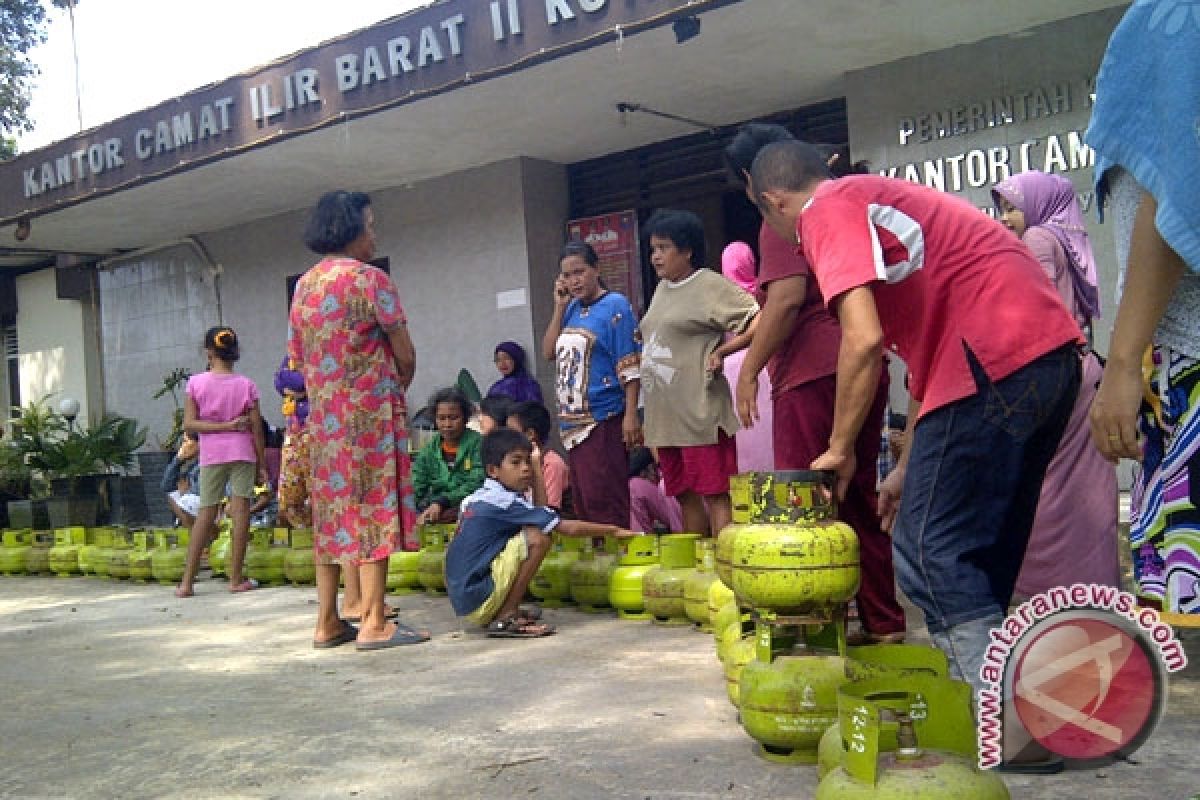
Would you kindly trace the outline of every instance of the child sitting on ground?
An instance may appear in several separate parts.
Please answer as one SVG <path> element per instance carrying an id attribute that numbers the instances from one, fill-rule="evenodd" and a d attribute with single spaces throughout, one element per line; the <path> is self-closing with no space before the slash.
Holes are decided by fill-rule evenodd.
<path id="1" fill-rule="evenodd" d="M 528 401 L 520 403 L 513 407 L 507 419 L 507 426 L 524 434 L 530 441 L 534 448 L 542 454 L 542 471 L 546 492 L 546 504 L 557 513 L 562 513 L 564 493 L 568 486 L 568 467 L 560 455 L 548 447 L 547 442 L 553 426 L 553 419 L 549 411 L 539 402 Z"/>
<path id="2" fill-rule="evenodd" d="M 682 532 L 682 511 L 677 499 L 666 495 L 658 465 L 651 450 L 640 445 L 629 452 L 629 483 L 631 518 L 631 529 L 647 531 L 662 529 L 666 532 Z"/>
<path id="3" fill-rule="evenodd" d="M 478 429 L 481 434 L 485 435 L 498 428 L 506 427 L 507 421 L 513 410 L 515 404 L 509 397 L 501 395 L 494 395 L 483 398 L 479 404 Z"/>
<path id="4" fill-rule="evenodd" d="M 465 500 L 457 532 L 446 549 L 445 574 L 447 589 L 455 613 L 485 627 L 489 636 L 515 638 L 541 637 L 555 632 L 552 626 L 539 622 L 540 610 L 522 610 L 519 603 L 551 546 L 550 532 L 555 531 L 568 536 L 633 536 L 634 532 L 612 525 L 560 519 L 553 510 L 545 506 L 545 489 L 541 474 L 540 455 L 521 432 L 501 428 L 484 437 L 482 446 L 483 462 L 488 477 L 483 487 Z M 532 488 L 534 504 L 527 502 L 521 494 Z"/>
<path id="5" fill-rule="evenodd" d="M 419 451 L 413 463 L 412 474 L 414 497 L 419 514 L 416 521 L 418 525 L 452 522 L 456 520 L 460 503 L 484 483 L 484 471 L 480 456 L 481 434 L 465 427 L 471 411 L 471 404 L 460 390 L 450 387 L 436 391 L 429 404 L 434 410 L 438 433 Z"/>

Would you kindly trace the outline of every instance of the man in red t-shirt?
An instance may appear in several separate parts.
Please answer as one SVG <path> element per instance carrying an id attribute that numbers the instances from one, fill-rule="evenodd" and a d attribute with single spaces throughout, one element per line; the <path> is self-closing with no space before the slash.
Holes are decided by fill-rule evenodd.
<path id="1" fill-rule="evenodd" d="M 979 673 L 991 629 L 1002 624 L 1027 544 L 1041 482 L 1072 409 L 1081 376 L 1077 346 L 1085 340 L 1034 257 L 999 224 L 959 198 L 900 180 L 862 174 L 832 181 L 820 152 L 804 142 L 774 142 L 761 150 L 751 169 L 752 193 L 768 224 L 782 236 L 795 236 L 841 329 L 834 422 L 827 449 L 811 468 L 836 470 L 842 491 L 856 471 L 855 439 L 871 411 L 885 345 L 898 353 L 910 369 L 909 447 L 880 489 L 880 511 L 893 536 L 896 573 L 903 591 L 923 610 L 932 638 L 947 654 L 957 672 L 979 690 L 985 686 Z"/>
<path id="2" fill-rule="evenodd" d="M 772 435 L 776 470 L 806 470 L 825 449 L 832 431 L 840 328 L 826 306 L 807 263 L 794 244 L 782 238 L 763 223 L 759 236 L 759 284 L 765 296 L 758 329 L 743 363 L 736 389 L 739 418 L 748 427 L 757 422 L 757 376 L 765 364 L 771 381 L 773 418 Z M 859 538 L 863 579 L 856 597 L 862 631 L 851 640 L 858 644 L 903 641 L 906 626 L 904 612 L 897 599 L 890 537 L 881 528 L 877 511 L 876 466 L 888 389 L 887 371 L 882 369 L 872 404 L 872 411 L 858 435 L 856 445 L 858 467 L 838 511 L 842 520 L 854 528 Z M 772 142 L 794 139 L 783 126 L 753 123 L 742 127 L 724 152 L 731 172 L 744 182 L 759 148 Z"/>

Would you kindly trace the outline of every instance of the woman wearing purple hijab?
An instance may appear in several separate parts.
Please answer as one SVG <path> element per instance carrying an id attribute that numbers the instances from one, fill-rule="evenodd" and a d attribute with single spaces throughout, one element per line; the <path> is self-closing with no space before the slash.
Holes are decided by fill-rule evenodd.
<path id="1" fill-rule="evenodd" d="M 544 403 L 540 385 L 527 371 L 525 350 L 514 341 L 505 341 L 497 345 L 494 352 L 494 362 L 502 377 L 489 388 L 487 396 L 506 396 L 517 402 L 533 401 L 539 403 Z"/>
<path id="2" fill-rule="evenodd" d="M 1101 361 L 1089 347 L 1083 358 L 1082 380 L 1078 397 L 1058 449 L 1047 470 L 1030 539 L 1016 587 L 1016 595 L 1027 598 L 1056 586 L 1068 586 L 1077 582 L 1119 586 L 1117 551 L 1117 486 L 1115 469 L 1091 443 L 1088 414 L 1103 372 Z M 1033 171 L 1017 174 L 994 186 L 993 197 L 1002 222 L 1025 242 L 1045 269 L 1067 307 L 1090 340 L 1091 321 L 1100 314 L 1095 260 L 1073 185 L 1064 177 Z"/>

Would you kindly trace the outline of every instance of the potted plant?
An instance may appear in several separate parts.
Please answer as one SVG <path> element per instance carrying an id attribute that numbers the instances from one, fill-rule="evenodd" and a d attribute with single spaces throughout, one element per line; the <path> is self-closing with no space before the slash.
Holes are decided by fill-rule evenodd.
<path id="1" fill-rule="evenodd" d="M 46 405 L 43 401 L 24 408 L 14 431 L 14 442 L 34 476 L 49 480 L 52 495 L 46 501 L 52 527 L 72 525 L 94 526 L 100 518 L 107 521 L 113 508 L 110 484 L 114 476 L 123 476 L 133 464 L 135 451 L 145 442 L 146 431 L 133 420 L 116 414 L 108 414 L 95 425 L 85 429 L 77 426 Z"/>
<path id="2" fill-rule="evenodd" d="M 0 492 L 5 495 L 6 526 L 16 528 L 30 528 L 45 529 L 49 527 L 46 500 L 49 493 L 49 483 L 29 463 L 27 456 L 27 438 L 39 440 L 58 432 L 60 420 L 56 420 L 42 401 L 22 407 L 14 407 L 15 418 L 9 422 L 0 443 Z"/>

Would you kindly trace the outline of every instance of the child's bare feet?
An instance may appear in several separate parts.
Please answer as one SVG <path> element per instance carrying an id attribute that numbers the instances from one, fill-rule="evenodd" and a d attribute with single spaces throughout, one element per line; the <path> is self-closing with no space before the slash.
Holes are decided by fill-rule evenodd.
<path id="1" fill-rule="evenodd" d="M 194 597 L 194 590 L 190 587 L 185 587 L 181 585 L 175 589 L 175 596 L 180 599 Z"/>

